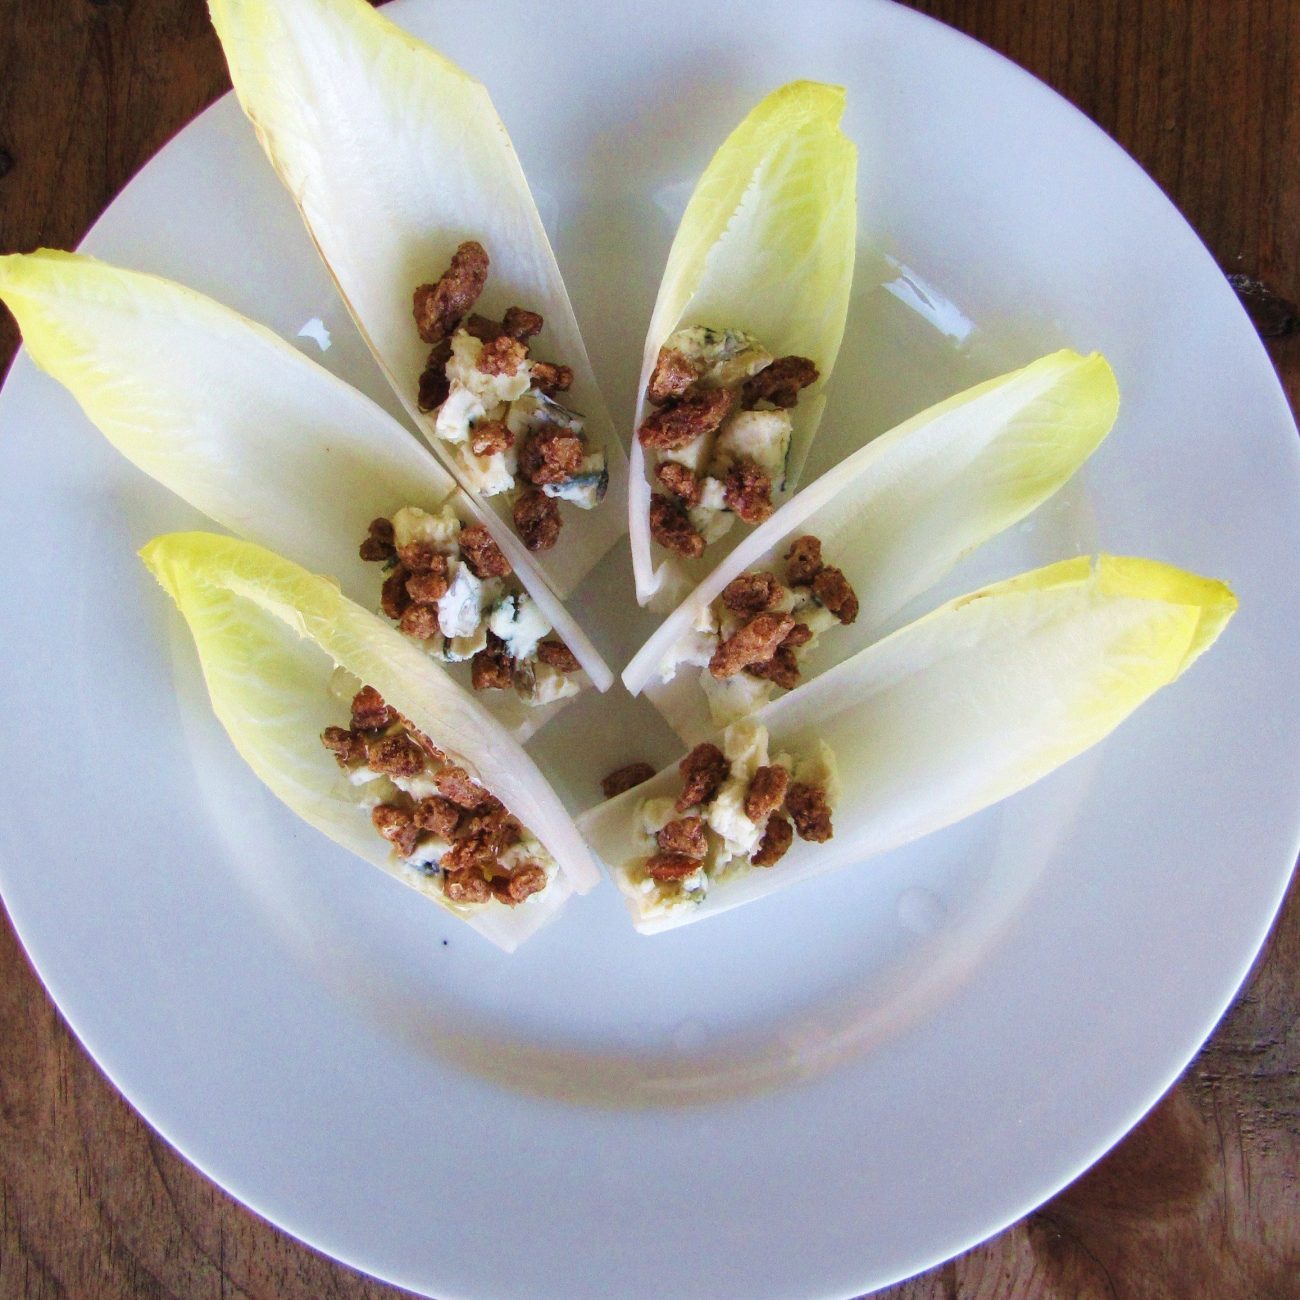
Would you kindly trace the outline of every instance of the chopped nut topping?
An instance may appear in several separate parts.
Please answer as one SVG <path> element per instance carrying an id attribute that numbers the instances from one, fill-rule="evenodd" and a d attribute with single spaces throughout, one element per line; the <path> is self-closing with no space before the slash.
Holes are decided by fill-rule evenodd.
<path id="1" fill-rule="evenodd" d="M 655 769 L 647 762 L 637 761 L 615 770 L 604 777 L 601 782 L 602 791 L 606 799 L 611 799 L 648 780 L 654 775 Z"/>
<path id="2" fill-rule="evenodd" d="M 718 747 L 708 742 L 703 742 L 694 747 L 679 764 L 678 768 L 683 780 L 683 789 L 675 804 L 675 811 L 682 812 L 712 799 L 730 773 L 730 763 Z"/>
<path id="3" fill-rule="evenodd" d="M 703 819 L 697 816 L 692 816 L 671 821 L 658 831 L 656 839 L 659 849 L 666 853 L 683 855 L 702 860 L 707 852 L 707 843 Z"/>
<path id="4" fill-rule="evenodd" d="M 789 772 L 781 765 L 768 765 L 757 768 L 747 789 L 744 806 L 745 814 L 753 823 L 760 823 L 783 804 L 789 782 Z"/>
<path id="5" fill-rule="evenodd" d="M 695 858 L 675 853 L 659 852 L 650 857 L 646 865 L 646 874 L 652 879 L 658 882 L 678 881 L 690 876 L 700 869 L 700 861 Z"/>
<path id="6" fill-rule="evenodd" d="M 710 673 L 719 680 L 733 676 L 752 664 L 764 663 L 773 658 L 776 650 L 795 623 L 791 615 L 770 612 L 759 614 L 721 643 L 714 652 L 708 665 Z"/>
<path id="7" fill-rule="evenodd" d="M 424 770 L 427 758 L 421 747 L 404 734 L 400 733 L 368 742 L 366 748 L 368 766 L 374 771 L 391 776 L 410 777 Z"/>
<path id="8" fill-rule="evenodd" d="M 538 485 L 564 483 L 581 470 L 584 454 L 584 445 L 581 438 L 560 428 L 545 426 L 534 433 L 525 444 L 519 456 L 519 473 L 528 481 Z"/>
<path id="9" fill-rule="evenodd" d="M 427 641 L 441 634 L 436 604 L 423 603 L 410 605 L 402 614 L 398 624 L 399 630 L 406 635 L 422 641 Z"/>
<path id="10" fill-rule="evenodd" d="M 406 582 L 406 592 L 416 604 L 434 604 L 449 590 L 449 568 L 446 556 L 438 555 L 433 557 L 430 566 L 426 570 L 413 572 Z"/>
<path id="11" fill-rule="evenodd" d="M 442 795 L 461 808 L 472 811 L 477 809 L 490 801 L 497 802 L 492 795 L 471 779 L 463 768 L 454 765 L 437 774 L 435 783 Z"/>
<path id="12" fill-rule="evenodd" d="M 813 633 L 807 624 L 797 621 L 782 643 L 782 648 L 797 649 L 811 641 Z"/>
<path id="13" fill-rule="evenodd" d="M 806 586 L 811 584 L 816 575 L 822 569 L 821 542 L 816 536 L 807 535 L 795 539 L 785 556 L 787 580 L 791 586 Z"/>
<path id="14" fill-rule="evenodd" d="M 684 508 L 678 500 L 655 493 L 651 495 L 649 510 L 649 527 L 653 539 L 666 549 L 689 558 L 697 558 L 703 554 L 705 547 L 705 540 L 692 524 Z"/>
<path id="15" fill-rule="evenodd" d="M 746 381 L 742 393 L 743 406 L 750 407 L 764 400 L 781 409 L 787 409 L 797 405 L 799 390 L 815 382 L 819 376 L 818 368 L 810 359 L 796 356 L 786 356 L 777 359 Z"/>
<path id="16" fill-rule="evenodd" d="M 758 847 L 749 859 L 754 866 L 765 867 L 772 866 L 783 857 L 790 847 L 793 839 L 793 828 L 787 819 L 779 815 L 772 815 L 768 821 Z"/>
<path id="17" fill-rule="evenodd" d="M 527 349 L 526 344 L 502 334 L 484 344 L 475 367 L 482 373 L 495 376 L 514 376 L 526 359 Z"/>
<path id="18" fill-rule="evenodd" d="M 547 550 L 553 547 L 558 539 L 562 523 L 556 503 L 538 489 L 532 488 L 522 493 L 514 503 L 512 514 L 516 528 L 527 549 L 534 552 Z"/>
<path id="19" fill-rule="evenodd" d="M 536 654 L 537 660 L 566 674 L 580 671 L 581 665 L 573 652 L 559 639 L 547 639 L 539 642 Z"/>
<path id="20" fill-rule="evenodd" d="M 444 839 L 450 839 L 455 831 L 461 816 L 461 810 L 447 799 L 436 796 L 431 796 L 420 800 L 414 807 L 413 814 L 415 825 Z"/>
<path id="21" fill-rule="evenodd" d="M 502 332 L 517 340 L 525 340 L 535 336 L 543 329 L 544 320 L 540 314 L 517 306 L 510 306 L 505 312 L 502 324 Z"/>
<path id="22" fill-rule="evenodd" d="M 359 731 L 382 731 L 396 721 L 398 716 L 395 710 L 387 706 L 379 692 L 373 687 L 366 685 L 356 692 L 351 703 L 351 724 L 353 729 Z"/>
<path id="23" fill-rule="evenodd" d="M 377 804 L 371 812 L 372 824 L 382 837 L 396 845 L 401 856 L 408 856 L 413 852 L 421 832 L 415 824 L 410 811 L 391 804 Z"/>
<path id="24" fill-rule="evenodd" d="M 411 602 L 405 586 L 409 573 L 400 562 L 388 575 L 381 588 L 381 608 L 386 616 L 394 620 L 399 619 Z"/>
<path id="25" fill-rule="evenodd" d="M 661 450 L 677 450 L 688 446 L 698 438 L 716 430 L 730 412 L 734 395 L 727 389 L 719 388 L 693 392 L 670 404 L 662 406 L 651 413 L 637 433 L 643 447 Z"/>
<path id="26" fill-rule="evenodd" d="M 647 397 L 650 402 L 658 406 L 682 397 L 699 377 L 694 365 L 682 352 L 665 347 L 660 351 L 647 386 Z"/>
<path id="27" fill-rule="evenodd" d="M 365 740 L 350 730 L 332 725 L 323 731 L 321 737 L 323 745 L 334 754 L 340 767 L 346 768 L 355 762 L 365 761 Z"/>
<path id="28" fill-rule="evenodd" d="M 471 450 L 475 456 L 487 457 L 507 450 L 514 445 L 514 435 L 503 421 L 496 420 L 478 422 L 472 429 L 470 443 Z"/>
<path id="29" fill-rule="evenodd" d="M 487 902 L 491 896 L 491 890 L 485 878 L 472 865 L 445 873 L 443 880 L 444 892 L 449 900 L 457 903 L 478 904 Z"/>
<path id="30" fill-rule="evenodd" d="M 852 624 L 856 619 L 859 609 L 859 602 L 853 589 L 840 569 L 832 566 L 825 566 L 817 572 L 812 582 L 813 595 L 844 625 Z"/>
<path id="31" fill-rule="evenodd" d="M 452 333 L 460 319 L 480 296 L 487 278 L 489 259 L 481 244 L 467 240 L 458 247 L 447 270 L 436 283 L 421 285 L 415 290 L 413 298 L 415 320 L 421 337 L 426 343 L 435 344 Z"/>
<path id="32" fill-rule="evenodd" d="M 418 382 L 417 404 L 420 410 L 427 413 L 442 405 L 450 391 L 450 381 L 446 374 L 446 365 L 452 354 L 450 338 L 444 338 L 432 347 Z"/>
<path id="33" fill-rule="evenodd" d="M 473 655 L 471 667 L 472 686 L 475 691 L 509 688 L 512 684 L 515 666 L 515 660 L 506 653 L 500 641 L 489 633 L 489 647 Z"/>
<path id="34" fill-rule="evenodd" d="M 744 670 L 748 674 L 755 677 L 772 681 L 782 689 L 791 690 L 798 684 L 801 674 L 794 651 L 784 642 L 774 652 L 770 660 L 748 665 Z"/>
<path id="35" fill-rule="evenodd" d="M 557 392 L 567 391 L 571 387 L 574 375 L 570 366 L 538 361 L 532 364 L 530 375 L 531 387 L 547 395 L 552 395 Z"/>
<path id="36" fill-rule="evenodd" d="M 773 574 L 765 572 L 746 572 L 732 580 L 723 590 L 720 598 L 725 607 L 737 613 L 754 613 L 770 610 L 780 603 L 784 594 L 783 588 Z"/>
<path id="37" fill-rule="evenodd" d="M 661 461 L 655 468 L 655 474 L 661 484 L 687 507 L 695 506 L 700 500 L 702 489 L 700 481 L 688 467 L 673 461 Z"/>
<path id="38" fill-rule="evenodd" d="M 805 840 L 823 842 L 832 838 L 832 815 L 823 790 L 817 786 L 801 782 L 791 782 L 785 798 L 785 807 L 792 817 L 799 836 Z"/>
<path id="39" fill-rule="evenodd" d="M 496 863 L 496 856 L 490 846 L 476 838 L 465 838 L 456 840 L 440 860 L 440 866 L 451 875 L 476 868 L 489 868 Z"/>
<path id="40" fill-rule="evenodd" d="M 521 903 L 527 898 L 545 888 L 547 882 L 545 870 L 537 863 L 529 862 L 522 865 L 506 876 L 494 876 L 490 883 L 491 893 L 500 901 L 508 906 L 515 906 Z"/>
<path id="41" fill-rule="evenodd" d="M 446 557 L 437 550 L 433 543 L 425 539 L 417 538 L 397 548 L 397 557 L 403 567 L 410 573 L 423 573 L 439 567 L 446 572 Z"/>
<path id="42" fill-rule="evenodd" d="M 505 577 L 512 573 L 512 566 L 486 527 L 480 523 L 460 529 L 459 543 L 463 557 L 471 572 L 478 578 Z"/>
<path id="43" fill-rule="evenodd" d="M 390 521 L 384 518 L 376 518 L 370 522 L 368 536 L 361 544 L 359 550 L 360 558 L 366 561 L 386 561 L 392 558 L 395 554 L 393 527 Z"/>
<path id="44" fill-rule="evenodd" d="M 727 473 L 724 480 L 724 501 L 745 523 L 756 524 L 763 522 L 771 515 L 773 508 L 771 497 L 772 483 L 769 473 L 750 461 L 738 461 Z"/>

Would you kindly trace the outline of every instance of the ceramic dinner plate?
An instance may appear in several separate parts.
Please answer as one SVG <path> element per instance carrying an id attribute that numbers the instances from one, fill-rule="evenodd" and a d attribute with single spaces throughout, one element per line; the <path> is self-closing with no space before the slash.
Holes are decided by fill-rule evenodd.
<path id="1" fill-rule="evenodd" d="M 27 950 L 69 1023 L 115 1084 L 183 1155 L 260 1214 L 349 1264 L 436 1297 L 843 1297 L 873 1289 L 963 1250 L 1049 1198 L 1126 1132 L 1184 1068 L 1244 978 L 1284 892 L 1297 845 L 1300 482 L 1295 428 L 1265 354 L 1211 258 L 1161 193 L 1116 146 L 1040 83 L 952 31 L 888 3 L 746 4 L 560 5 L 409 2 L 388 11 L 488 83 L 532 179 L 610 405 L 628 419 L 646 322 L 677 216 L 709 154 L 761 93 L 796 76 L 843 82 L 861 162 L 861 248 L 847 337 L 808 477 L 928 402 L 1063 345 L 1106 352 L 1124 395 L 1116 430 L 1074 483 L 1024 524 L 969 559 L 920 606 L 1037 564 L 1095 549 L 1147 555 L 1230 581 L 1242 610 L 1213 652 L 1094 751 L 1007 803 L 913 846 L 704 924 L 648 939 L 634 934 L 613 887 L 597 889 L 511 958 L 299 823 L 242 766 L 206 706 L 189 644 L 134 553 L 152 535 L 202 520 L 115 455 L 57 386 L 20 355 L 0 398 L 0 582 L 5 608 L 0 680 L 8 739 L 0 756 L 0 889 Z M 180 134 L 127 188 L 85 242 L 91 253 L 180 279 L 270 325 L 391 409 L 393 403 L 235 104 L 227 97 Z M 576 812 L 596 801 L 600 774 L 635 757 L 668 762 L 674 747 L 651 709 L 616 690 L 567 711 L 531 746 Z M 612 662 L 623 663 L 655 623 L 634 608 L 626 543 L 608 557 L 573 606 Z"/>

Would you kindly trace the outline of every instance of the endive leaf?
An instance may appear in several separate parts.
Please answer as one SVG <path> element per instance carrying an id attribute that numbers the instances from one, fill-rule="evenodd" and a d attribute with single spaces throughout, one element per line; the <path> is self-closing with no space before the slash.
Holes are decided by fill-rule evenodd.
<path id="1" fill-rule="evenodd" d="M 84 255 L 43 249 L 35 254 L 0 256 L 0 297 L 14 313 L 33 361 L 71 391 L 89 418 L 129 460 L 222 526 L 342 582 L 345 592 L 372 607 L 378 603 L 379 569 L 360 560 L 357 549 L 370 521 L 412 504 L 431 510 L 450 503 L 463 521 L 487 523 L 513 563 L 514 571 L 601 691 L 613 678 L 587 638 L 534 571 L 531 557 L 511 532 L 477 507 L 423 447 L 380 407 L 266 329 L 199 293 L 158 277 L 114 267 Z M 489 692 L 488 706 L 524 737 L 549 716 L 547 709 L 530 709 L 510 691 Z"/>
<path id="2" fill-rule="evenodd" d="M 633 694 L 645 691 L 681 737 L 691 743 L 714 728 L 696 667 L 683 664 L 672 681 L 661 680 L 676 647 L 703 611 L 738 573 L 761 566 L 783 573 L 781 561 L 793 538 L 810 533 L 822 540 L 825 563 L 841 568 L 859 596 L 861 610 L 852 626 L 833 626 L 800 664 L 805 682 L 841 662 L 874 640 L 887 620 L 944 576 L 960 558 L 1027 515 L 1066 483 L 1109 433 L 1118 412 L 1118 389 L 1106 359 L 1062 350 L 940 402 L 879 437 L 815 481 L 755 530 L 681 602 L 624 670 L 623 680 Z"/>
<path id="3" fill-rule="evenodd" d="M 226 54 L 236 93 L 274 167 L 299 207 L 308 230 L 360 329 L 404 405 L 439 455 L 455 468 L 414 399 L 428 351 L 415 330 L 411 307 L 413 290 L 443 273 L 462 240 L 478 239 L 492 260 L 480 311 L 499 320 L 511 304 L 540 312 L 546 320 L 537 355 L 572 366 L 575 380 L 565 402 L 585 414 L 592 445 L 604 448 L 611 477 L 607 500 L 593 512 L 569 512 L 557 547 L 537 557 L 538 568 L 564 597 L 626 529 L 620 512 L 626 484 L 626 458 L 594 379 L 570 301 L 518 159 L 484 86 L 360 0 L 210 0 L 210 13 Z M 509 520 L 499 497 L 486 504 Z"/>
<path id="4" fill-rule="evenodd" d="M 215 712 L 239 752 L 261 780 L 295 813 L 345 847 L 446 906 L 435 880 L 390 860 L 389 847 L 372 828 L 368 809 L 320 742 L 322 729 L 346 721 L 347 704 L 329 692 L 335 666 L 377 689 L 386 701 L 467 768 L 533 832 L 559 864 L 561 874 L 531 902 L 512 909 L 493 904 L 467 918 L 472 926 L 508 951 L 555 913 L 570 891 L 586 892 L 600 879 L 568 814 L 542 774 L 506 731 L 432 661 L 392 628 L 343 596 L 335 584 L 250 543 L 206 533 L 185 533 L 156 538 L 141 551 L 143 561 L 180 608 L 193 636 Z"/>
<path id="5" fill-rule="evenodd" d="M 856 148 L 839 129 L 846 95 L 842 87 L 804 81 L 787 84 L 765 97 L 723 143 L 698 181 L 673 243 L 646 339 L 636 426 L 646 416 L 645 389 L 661 346 L 676 329 L 694 325 L 741 329 L 755 335 L 774 356 L 797 355 L 811 358 L 819 366 L 820 380 L 802 393 L 794 410 L 786 492 L 795 488 L 824 406 L 823 391 L 837 357 L 844 330 L 856 250 Z M 638 601 L 659 609 L 697 579 L 735 542 L 734 534 L 714 543 L 698 563 L 671 556 L 656 566 L 647 523 L 650 490 L 643 451 L 633 439 L 629 483 L 629 519 Z"/>
<path id="6" fill-rule="evenodd" d="M 834 811 L 835 838 L 823 845 L 800 842 L 773 868 L 744 871 L 713 886 L 703 904 L 639 923 L 638 929 L 661 929 L 717 913 L 819 873 L 887 851 L 944 827 L 1017 792 L 1101 740 L 1156 690 L 1174 681 L 1222 630 L 1238 605 L 1227 586 L 1149 560 L 1103 557 L 1069 560 L 969 594 L 907 626 L 753 715 L 770 731 L 772 749 L 804 754 L 823 739 L 837 756 L 842 792 Z M 681 783 L 674 766 L 649 781 L 585 814 L 578 823 L 597 854 L 607 863 L 639 919 L 638 897 L 622 868 L 647 850 L 635 831 L 633 812 L 643 798 L 677 793 Z"/>

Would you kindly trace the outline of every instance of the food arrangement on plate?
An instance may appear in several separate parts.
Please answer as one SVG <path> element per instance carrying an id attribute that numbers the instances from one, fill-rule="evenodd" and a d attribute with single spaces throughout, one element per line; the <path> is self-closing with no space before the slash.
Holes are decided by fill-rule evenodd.
<path id="1" fill-rule="evenodd" d="M 854 146 L 839 132 L 843 90 L 803 81 L 775 90 L 731 133 L 699 180 L 674 240 L 646 339 L 630 465 L 598 390 L 559 271 L 519 164 L 484 87 L 359 0 L 211 0 L 239 99 L 362 334 L 426 442 L 264 328 L 184 287 L 69 252 L 0 257 L 0 290 L 35 361 L 67 387 L 121 453 L 231 533 L 162 536 L 141 555 L 188 622 L 216 714 L 252 770 L 301 818 L 365 860 L 387 869 L 509 951 L 600 877 L 590 851 L 603 861 L 644 933 L 703 918 L 945 827 L 1025 787 L 1100 740 L 1211 645 L 1237 606 L 1227 586 L 1149 559 L 1073 557 L 967 594 L 886 635 L 889 622 L 970 552 L 1026 516 L 1065 484 L 1111 431 L 1119 389 L 1105 359 L 1062 350 L 925 409 L 799 488 L 845 327 L 857 237 Z M 521 744 L 584 688 L 609 689 L 614 677 L 562 602 L 627 529 L 637 601 L 667 616 L 621 675 L 628 691 L 648 696 L 689 750 L 660 773 L 641 763 L 609 774 L 605 801 L 574 820 Z"/>

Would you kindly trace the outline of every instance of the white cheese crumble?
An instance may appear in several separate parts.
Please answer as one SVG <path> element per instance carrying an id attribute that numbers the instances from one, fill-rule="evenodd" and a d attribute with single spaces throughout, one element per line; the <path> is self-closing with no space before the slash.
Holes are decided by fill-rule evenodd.
<path id="1" fill-rule="evenodd" d="M 700 384 L 704 387 L 732 387 L 742 383 L 772 362 L 772 354 L 765 349 L 755 336 L 739 330 L 719 329 L 703 326 L 692 326 L 675 331 L 665 342 L 663 347 L 680 353 L 693 363 L 700 375 Z"/>

